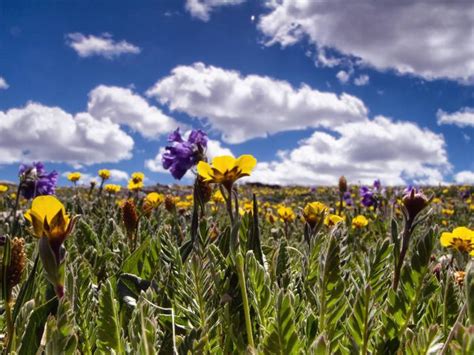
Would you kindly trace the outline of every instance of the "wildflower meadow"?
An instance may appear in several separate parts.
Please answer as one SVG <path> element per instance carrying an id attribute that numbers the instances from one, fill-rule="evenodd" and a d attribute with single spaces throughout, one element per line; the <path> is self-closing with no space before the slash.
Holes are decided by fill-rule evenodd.
<path id="1" fill-rule="evenodd" d="M 186 138 L 177 130 L 172 133 L 162 158 L 163 167 L 177 180 L 191 173 L 194 185 L 147 185 L 144 172 L 133 172 L 126 187 L 110 183 L 110 172 L 105 166 L 97 172 L 96 180 L 88 185 L 81 184 L 82 174 L 77 172 L 68 173 L 69 186 L 57 186 L 58 173 L 40 162 L 19 166 L 17 183 L 0 185 L 1 289 L 0 347 L 5 354 L 235 354 L 474 354 L 474 248 L 474 203 L 472 186 L 384 186 L 375 175 L 373 185 L 360 186 L 342 176 L 332 187 L 277 186 L 245 183 L 245 177 L 251 176 L 257 163 L 253 155 L 206 157 L 208 137 L 202 130 L 193 130 Z"/>

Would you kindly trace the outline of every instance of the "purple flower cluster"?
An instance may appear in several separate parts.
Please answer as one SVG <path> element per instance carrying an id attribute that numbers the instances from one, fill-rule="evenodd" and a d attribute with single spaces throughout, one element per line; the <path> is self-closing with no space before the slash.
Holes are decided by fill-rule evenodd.
<path id="1" fill-rule="evenodd" d="M 377 198 L 376 194 L 382 192 L 382 186 L 380 180 L 375 180 L 373 184 L 373 188 L 369 188 L 368 186 L 362 186 L 359 191 L 359 193 L 361 197 L 361 201 L 362 205 L 366 207 L 377 206 Z"/>
<path id="2" fill-rule="evenodd" d="M 351 193 L 350 191 L 346 191 L 343 195 L 343 199 L 347 206 L 352 206 L 353 204 L 353 202 L 352 198 Z"/>
<path id="3" fill-rule="evenodd" d="M 58 177 L 58 173 L 55 171 L 48 173 L 45 169 L 43 163 L 39 162 L 34 163 L 30 165 L 21 165 L 19 171 L 21 187 L 20 191 L 22 196 L 27 199 L 30 199 L 42 195 L 54 195 Z"/>
<path id="4" fill-rule="evenodd" d="M 162 157 L 163 168 L 170 171 L 173 177 L 179 180 L 184 176 L 186 172 L 204 158 L 204 151 L 207 146 L 208 139 L 206 133 L 201 130 L 192 130 L 187 139 L 188 140 L 184 140 L 181 135 L 178 128 L 168 136 L 169 145 L 165 147 L 165 152 Z"/>

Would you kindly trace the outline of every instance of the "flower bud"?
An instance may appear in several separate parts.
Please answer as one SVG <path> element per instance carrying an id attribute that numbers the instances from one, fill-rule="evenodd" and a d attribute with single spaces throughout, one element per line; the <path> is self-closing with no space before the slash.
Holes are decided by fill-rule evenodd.
<path id="1" fill-rule="evenodd" d="M 11 254 L 10 265 L 8 266 L 7 275 L 8 279 L 7 282 L 9 290 L 10 290 L 20 282 L 22 275 L 26 265 L 26 254 L 24 249 L 25 243 L 24 238 L 15 238 L 11 240 Z"/>
<path id="2" fill-rule="evenodd" d="M 173 212 L 171 211 L 175 210 L 176 206 L 175 198 L 171 195 L 166 195 L 164 205 L 165 203 L 165 209 L 169 212 Z"/>
<path id="3" fill-rule="evenodd" d="M 405 208 L 408 215 L 408 220 L 413 221 L 418 214 L 428 205 L 428 200 L 426 196 L 421 192 L 416 192 L 413 187 L 410 192 L 403 197 L 403 204 Z"/>
<path id="4" fill-rule="evenodd" d="M 339 179 L 339 183 L 338 184 L 340 193 L 343 194 L 347 191 L 347 181 L 345 177 L 343 176 L 342 175 Z"/>
<path id="5" fill-rule="evenodd" d="M 129 199 L 123 203 L 122 208 L 122 219 L 124 224 L 127 231 L 127 235 L 129 238 L 133 238 L 136 230 L 138 226 L 138 220 L 139 220 L 134 201 L 131 199 Z"/>

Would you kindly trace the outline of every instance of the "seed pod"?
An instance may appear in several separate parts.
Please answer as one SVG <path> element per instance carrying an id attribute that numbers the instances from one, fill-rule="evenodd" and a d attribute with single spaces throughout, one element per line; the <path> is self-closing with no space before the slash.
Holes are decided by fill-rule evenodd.
<path id="1" fill-rule="evenodd" d="M 347 181 L 345 177 L 343 176 L 342 175 L 339 179 L 339 183 L 338 184 L 340 193 L 343 194 L 347 191 Z"/>
<path id="2" fill-rule="evenodd" d="M 24 249 L 25 243 L 24 239 L 15 237 L 15 238 L 11 240 L 11 258 L 7 273 L 8 277 L 8 288 L 11 290 L 14 286 L 18 285 L 21 279 L 24 270 L 26 265 L 26 254 Z"/>
<path id="3" fill-rule="evenodd" d="M 127 231 L 127 235 L 129 238 L 134 236 L 135 233 L 138 226 L 138 220 L 139 220 L 134 201 L 132 199 L 128 199 L 130 200 L 125 201 L 122 206 L 122 219 L 124 224 Z"/>
<path id="4" fill-rule="evenodd" d="M 166 195 L 165 200 L 165 208 L 168 212 L 172 212 L 176 207 L 176 205 L 175 198 L 171 195 Z"/>

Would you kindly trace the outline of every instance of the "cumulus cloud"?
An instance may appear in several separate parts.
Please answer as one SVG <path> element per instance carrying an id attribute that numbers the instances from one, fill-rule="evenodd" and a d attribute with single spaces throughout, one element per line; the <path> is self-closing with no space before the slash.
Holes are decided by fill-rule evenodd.
<path id="1" fill-rule="evenodd" d="M 446 124 L 453 124 L 459 127 L 470 127 L 468 126 L 474 127 L 474 108 L 465 107 L 460 110 L 456 112 L 452 113 L 448 113 L 442 110 L 441 109 L 437 111 L 437 121 L 439 125 Z"/>
<path id="2" fill-rule="evenodd" d="M 397 122 L 385 117 L 379 116 L 372 120 L 349 123 L 334 129 L 337 135 L 316 131 L 308 138 L 299 142 L 298 147 L 292 150 L 279 152 L 277 160 L 266 162 L 259 162 L 250 180 L 285 185 L 297 184 L 306 185 L 316 184 L 321 185 L 333 185 L 337 183 L 339 176 L 345 175 L 351 183 L 369 183 L 378 178 L 386 184 L 403 184 L 410 181 L 419 184 L 435 184 L 443 182 L 445 172 L 451 168 L 447 158 L 444 138 L 411 122 Z"/>
<path id="3" fill-rule="evenodd" d="M 28 161 L 37 160 L 57 162 L 66 162 L 72 164 L 90 164 L 102 162 L 115 162 L 132 157 L 131 153 L 134 143 L 133 139 L 122 130 L 119 125 L 106 118 L 99 120 L 84 112 L 74 116 L 57 107 L 49 107 L 36 103 L 29 102 L 25 107 L 11 109 L 5 112 L 0 111 L 0 163 L 12 163 L 20 161 Z"/>
<path id="4" fill-rule="evenodd" d="M 119 181 L 128 181 L 129 179 L 129 174 L 125 171 L 117 169 L 110 169 L 111 176 L 111 180 L 114 181 L 118 182 Z"/>
<path id="5" fill-rule="evenodd" d="M 370 0 L 350 1 L 343 0 L 325 1 L 303 0 L 267 0 L 267 6 L 270 12 L 260 17 L 258 27 L 265 36 L 267 45 L 279 44 L 285 47 L 306 39 L 315 46 L 324 59 L 326 50 L 337 52 L 340 58 L 350 59 L 354 62 L 371 66 L 380 70 L 393 69 L 400 73 L 409 73 L 428 79 L 444 78 L 471 83 L 474 79 L 474 32 L 471 27 L 474 22 L 474 8 L 471 1 L 374 1 Z M 334 64 L 338 59 L 332 58 L 328 63 Z M 318 64 L 325 65 L 324 61 L 320 60 Z"/>
<path id="6" fill-rule="evenodd" d="M 344 93 L 339 96 L 333 93 L 318 91 L 306 85 L 294 89 L 288 82 L 274 79 L 269 77 L 254 75 L 242 76 L 239 72 L 206 65 L 202 63 L 196 63 L 190 66 L 177 66 L 171 74 L 159 81 L 147 91 L 147 95 L 156 98 L 163 104 L 167 104 L 171 110 L 185 113 L 190 116 L 205 119 L 212 128 L 220 132 L 224 141 L 228 143 L 241 143 L 253 138 L 265 137 L 269 134 L 312 127 L 333 127 L 352 122 L 364 120 L 368 111 L 363 102 L 354 96 Z"/>
<path id="7" fill-rule="evenodd" d="M 81 33 L 71 33 L 66 35 L 66 43 L 77 52 L 77 54 L 81 57 L 101 56 L 109 59 L 113 59 L 123 54 L 138 54 L 141 50 L 140 48 L 124 40 L 120 41 L 114 41 L 111 34 L 106 33 L 98 36 L 90 35 L 85 35 Z"/>
<path id="8" fill-rule="evenodd" d="M 100 118 L 108 118 L 114 123 L 126 125 L 148 138 L 157 138 L 159 135 L 170 132 L 178 127 L 179 123 L 172 118 L 166 115 L 155 106 L 150 106 L 146 100 L 129 89 L 120 87 L 99 85 L 89 93 L 88 111 L 92 116 Z"/>
<path id="9" fill-rule="evenodd" d="M 124 131 L 121 127 L 126 126 L 148 138 L 156 138 L 160 135 L 173 130 L 180 124 L 173 119 L 165 115 L 157 108 L 148 104 L 145 99 L 128 89 L 117 87 L 99 86 L 90 92 L 87 112 L 81 112 L 74 115 L 58 107 L 51 107 L 31 102 L 24 107 L 11 109 L 5 112 L 0 111 L 0 164 L 37 160 L 56 162 L 64 162 L 76 166 L 107 162 L 115 162 L 131 158 L 134 144 L 133 138 Z M 116 170 L 117 179 L 125 179 L 123 172 Z"/>
<path id="10" fill-rule="evenodd" d="M 0 76 L 0 90 L 4 90 L 9 88 L 9 86 L 5 79 L 4 78 Z"/>
<path id="11" fill-rule="evenodd" d="M 369 75 L 363 74 L 354 79 L 354 84 L 357 86 L 364 86 L 368 84 L 370 79 Z"/>
<path id="12" fill-rule="evenodd" d="M 457 184 L 470 185 L 474 185 L 474 171 L 470 171 L 464 170 L 466 171 L 461 171 L 454 175 L 454 180 Z"/>
<path id="13" fill-rule="evenodd" d="M 343 84 L 347 83 L 349 81 L 351 74 L 349 72 L 342 70 L 336 74 L 336 78 Z"/>
<path id="14" fill-rule="evenodd" d="M 226 6 L 236 5 L 244 3 L 247 0 L 187 0 L 185 4 L 186 10 L 194 17 L 206 22 L 210 20 L 210 13 L 215 9 L 219 7 Z"/>

